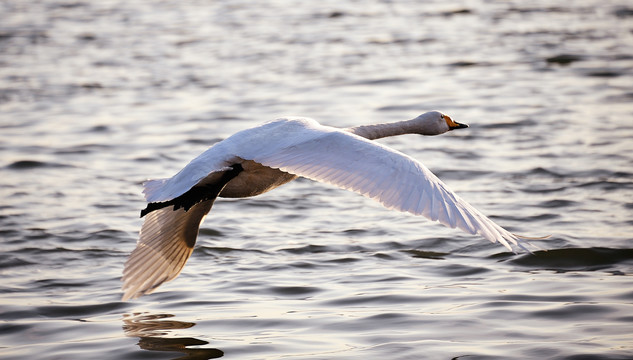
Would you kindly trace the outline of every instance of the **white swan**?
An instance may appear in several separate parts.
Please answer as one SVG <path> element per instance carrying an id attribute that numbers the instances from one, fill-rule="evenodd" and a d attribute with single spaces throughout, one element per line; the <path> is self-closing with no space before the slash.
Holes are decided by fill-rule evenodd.
<path id="1" fill-rule="evenodd" d="M 217 143 L 193 160 L 172 178 L 146 181 L 143 192 L 149 204 L 141 213 L 145 218 L 137 245 L 127 261 L 123 273 L 123 301 L 150 293 L 163 283 L 173 279 L 179 274 L 193 250 L 200 223 L 210 210 L 216 197 L 240 198 L 261 194 L 301 176 L 353 191 L 378 201 L 388 208 L 423 216 L 453 228 L 457 227 L 470 234 L 478 234 L 493 242 L 499 242 L 512 251 L 510 243 L 524 248 L 519 238 L 501 227 L 456 195 L 421 163 L 406 155 L 371 140 L 401 134 L 435 135 L 467 126 L 453 121 L 449 116 L 433 111 L 421 115 L 412 120 L 398 122 L 341 129 L 321 125 L 312 119 L 295 117 L 279 119 L 253 128 L 241 131 Z"/>

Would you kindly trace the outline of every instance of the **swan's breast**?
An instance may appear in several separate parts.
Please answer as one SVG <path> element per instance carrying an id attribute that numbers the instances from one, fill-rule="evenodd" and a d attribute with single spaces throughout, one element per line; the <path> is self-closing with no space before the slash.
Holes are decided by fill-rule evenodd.
<path id="1" fill-rule="evenodd" d="M 226 185 L 219 195 L 220 197 L 231 198 L 237 198 L 248 197 L 258 195 L 271 190 L 277 187 L 294 180 L 297 176 L 279 170 L 264 166 L 254 161 L 248 160 L 244 160 L 241 164 L 243 171 Z"/>

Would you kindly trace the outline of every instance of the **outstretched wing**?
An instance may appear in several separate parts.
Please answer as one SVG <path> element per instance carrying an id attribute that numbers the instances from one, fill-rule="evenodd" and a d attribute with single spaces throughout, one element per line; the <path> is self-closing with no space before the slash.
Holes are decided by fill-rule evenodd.
<path id="1" fill-rule="evenodd" d="M 192 252 L 195 244 L 200 223 L 211 208 L 213 201 L 208 200 L 197 204 L 187 211 L 183 209 L 173 210 L 171 206 L 154 211 L 147 215 L 141 229 L 140 236 L 137 246 L 126 261 L 122 277 L 124 294 L 122 299 L 123 301 L 153 292 L 158 286 L 178 276 Z"/>
<path id="2" fill-rule="evenodd" d="M 514 244 L 524 248 L 517 236 L 505 230 L 454 193 L 448 187 L 420 162 L 402 153 L 373 141 L 336 129 L 309 122 L 305 128 L 304 140 L 299 144 L 282 147 L 273 146 L 250 153 L 242 152 L 239 157 L 253 160 L 266 166 L 350 190 L 380 202 L 387 208 L 424 216 L 452 228 L 456 227 L 470 234 L 478 234 L 493 242 L 499 242 L 512 251 L 510 244 Z"/>
<path id="3" fill-rule="evenodd" d="M 179 274 L 192 252 L 196 241 L 200 224 L 211 208 L 218 195 L 227 183 L 237 176 L 243 169 L 240 164 L 235 164 L 231 169 L 224 172 L 214 172 L 182 195 L 166 202 L 158 203 L 150 203 L 146 209 L 141 212 L 141 216 L 146 216 L 137 245 L 125 265 L 123 278 L 124 300 L 151 292 L 161 284 L 174 278 Z"/>

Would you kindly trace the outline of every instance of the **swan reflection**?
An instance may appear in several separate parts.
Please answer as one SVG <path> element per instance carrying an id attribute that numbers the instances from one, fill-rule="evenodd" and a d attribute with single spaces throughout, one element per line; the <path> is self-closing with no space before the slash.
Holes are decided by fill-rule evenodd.
<path id="1" fill-rule="evenodd" d="M 195 323 L 168 319 L 174 316 L 170 314 L 132 313 L 134 314 L 125 314 L 123 318 L 123 329 L 126 336 L 139 338 L 138 345 L 142 350 L 157 351 L 178 352 L 185 355 L 174 359 L 181 360 L 197 360 L 218 358 L 224 355 L 223 351 L 213 348 L 188 348 L 188 346 L 199 346 L 208 344 L 207 341 L 189 337 L 165 337 L 173 330 L 186 329 L 195 326 Z"/>

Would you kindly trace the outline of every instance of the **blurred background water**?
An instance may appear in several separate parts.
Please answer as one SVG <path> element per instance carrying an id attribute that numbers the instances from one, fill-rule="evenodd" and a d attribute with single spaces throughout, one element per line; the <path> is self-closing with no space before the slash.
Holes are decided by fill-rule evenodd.
<path id="1" fill-rule="evenodd" d="M 379 1 L 122 1 L 0 0 L 0 359 L 33 359 L 361 359 L 628 359 L 633 357 L 633 8 L 628 1 Z M 550 251 L 512 254 L 502 247 L 413 216 L 392 212 L 360 196 L 302 179 L 254 199 L 219 200 L 202 227 L 195 252 L 179 278 L 148 297 L 120 303 L 120 274 L 126 257 L 134 247 L 140 225 L 139 210 L 144 207 L 140 183 L 147 178 L 171 176 L 197 154 L 234 132 L 285 115 L 310 116 L 325 124 L 341 127 L 410 118 L 435 108 L 472 127 L 438 137 L 403 136 L 382 141 L 422 161 L 462 197 L 512 231 L 530 236 L 553 235 L 534 244 Z"/>

